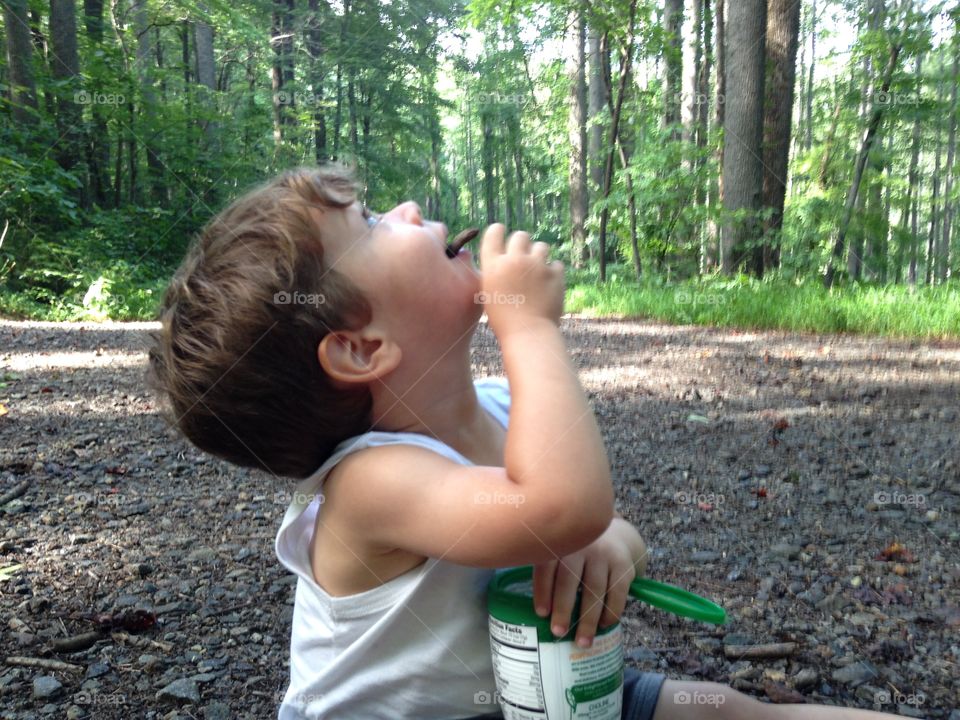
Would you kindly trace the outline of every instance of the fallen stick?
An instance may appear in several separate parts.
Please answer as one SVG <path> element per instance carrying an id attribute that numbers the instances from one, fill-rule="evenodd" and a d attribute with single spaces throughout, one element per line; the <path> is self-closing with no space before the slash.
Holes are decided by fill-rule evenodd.
<path id="1" fill-rule="evenodd" d="M 21 496 L 28 490 L 31 484 L 29 480 L 25 480 L 6 493 L 0 496 L 0 507 Z"/>
<path id="2" fill-rule="evenodd" d="M 87 649 L 105 636 L 100 631 L 91 631 L 70 637 L 56 639 L 50 642 L 50 647 L 54 652 L 63 653 L 69 653 L 76 652 Z"/>
<path id="3" fill-rule="evenodd" d="M 8 665 L 13 665 L 45 669 L 54 671 L 75 672 L 79 672 L 83 670 L 82 666 L 51 659 L 19 656 L 7 656 L 4 661 Z"/>
<path id="4" fill-rule="evenodd" d="M 787 657 L 793 654 L 798 643 L 792 642 L 786 643 L 775 643 L 759 645 L 724 645 L 724 651 L 725 657 L 729 659 L 774 659 Z"/>

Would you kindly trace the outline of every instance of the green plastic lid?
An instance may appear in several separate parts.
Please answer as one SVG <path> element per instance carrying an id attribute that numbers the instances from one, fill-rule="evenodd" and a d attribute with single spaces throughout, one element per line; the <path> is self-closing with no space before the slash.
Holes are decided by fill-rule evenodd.
<path id="1" fill-rule="evenodd" d="M 533 565 L 496 571 L 488 586 L 488 610 L 491 616 L 504 622 L 537 627 L 538 640 L 549 642 L 564 640 L 571 640 L 575 637 L 576 620 L 579 616 L 580 594 L 579 590 L 572 614 L 573 622 L 566 636 L 560 639 L 553 636 L 551 628 L 551 617 L 541 618 L 533 609 L 532 588 Z M 677 615 L 715 624 L 723 624 L 726 620 L 726 614 L 723 608 L 706 599 L 674 586 L 645 578 L 637 578 L 630 585 L 630 596 Z M 598 629 L 597 635 L 602 635 L 616 627 L 615 623 L 607 629 Z"/>

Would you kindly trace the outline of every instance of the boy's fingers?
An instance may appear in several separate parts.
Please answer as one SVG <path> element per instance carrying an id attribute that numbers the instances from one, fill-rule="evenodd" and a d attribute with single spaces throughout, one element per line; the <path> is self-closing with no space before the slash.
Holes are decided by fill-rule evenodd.
<path id="1" fill-rule="evenodd" d="M 512 233 L 507 244 L 507 253 L 520 253 L 527 254 L 530 250 L 530 234 L 524 231 L 517 231 Z"/>
<path id="2" fill-rule="evenodd" d="M 554 584 L 557 562 L 554 560 L 534 566 L 533 579 L 534 606 L 537 613 L 542 617 L 549 616 L 552 605 Z M 541 608 L 545 612 L 540 612 Z"/>
<path id="3" fill-rule="evenodd" d="M 568 556 L 559 563 L 554 585 L 553 602 L 552 628 L 559 628 L 563 631 L 557 634 L 565 634 L 573 622 L 572 613 L 581 579 L 583 564 Z"/>
<path id="4" fill-rule="evenodd" d="M 481 270 L 488 266 L 493 257 L 504 254 L 504 238 L 506 227 L 500 223 L 495 223 L 488 226 L 484 232 L 480 246 L 480 258 Z"/>
<path id="5" fill-rule="evenodd" d="M 578 620 L 577 640 L 585 639 L 591 639 L 595 636 L 600 617 L 604 609 L 604 601 L 609 579 L 609 574 L 606 566 L 588 563 L 584 574 L 580 616 Z"/>
<path id="6" fill-rule="evenodd" d="M 616 583 L 608 589 L 604 603 L 604 611 L 600 619 L 598 627 L 603 629 L 612 625 L 618 621 L 624 610 L 627 602 L 629 591 L 629 583 L 621 581 Z"/>

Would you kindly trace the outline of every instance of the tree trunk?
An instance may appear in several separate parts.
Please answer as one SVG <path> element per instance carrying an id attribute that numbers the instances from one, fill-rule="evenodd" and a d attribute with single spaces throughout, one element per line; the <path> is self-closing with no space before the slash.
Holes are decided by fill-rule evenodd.
<path id="1" fill-rule="evenodd" d="M 854 170 L 854 176 L 848 194 L 836 241 L 833 250 L 833 257 L 829 262 L 824 278 L 824 284 L 828 289 L 832 287 L 835 275 L 835 264 L 842 261 L 846 234 L 849 227 L 852 212 L 858 196 L 859 188 L 868 156 L 884 113 L 884 105 L 875 101 L 869 124 L 865 133 Z M 900 44 L 894 44 L 891 48 L 888 63 L 883 78 L 880 93 L 884 98 L 889 91 L 892 77 L 901 48 Z"/>
<path id="2" fill-rule="evenodd" d="M 608 94 L 603 72 L 603 64 L 601 58 L 601 38 L 598 30 L 591 27 L 588 34 L 589 54 L 589 84 L 588 107 L 590 126 L 588 133 L 588 163 L 593 193 L 599 193 L 603 178 L 604 164 L 602 155 L 603 127 L 601 123 L 597 121 L 608 101 Z"/>
<path id="3" fill-rule="evenodd" d="M 766 87 L 763 152 L 763 206 L 772 212 L 764 223 L 764 253 L 760 275 L 765 268 L 773 269 L 779 266 L 780 231 L 782 226 L 788 169 L 789 156 L 800 15 L 800 3 L 793 0 L 768 0 L 766 35 L 766 63 L 768 71 Z"/>
<path id="4" fill-rule="evenodd" d="M 571 230 L 571 256 L 574 267 L 581 268 L 587 258 L 587 250 L 585 226 L 587 211 L 586 164 L 586 135 L 585 120 L 586 116 L 585 55 L 584 51 L 585 29 L 582 11 L 576 10 L 569 13 L 567 64 L 567 74 L 570 87 L 568 125 L 568 133 L 571 149 L 568 172 Z"/>
<path id="5" fill-rule="evenodd" d="M 136 166 L 137 160 L 136 137 L 143 138 L 147 159 L 147 168 L 146 189 L 151 200 L 164 207 L 168 201 L 166 185 L 163 181 L 163 164 L 157 151 L 157 102 L 153 87 L 152 67 L 154 54 L 152 46 L 146 0 L 133 0 L 131 10 L 137 43 L 136 52 L 136 63 L 141 90 L 142 103 L 139 114 L 139 123 L 135 126 L 138 130 L 135 136 L 130 138 L 130 150 L 129 154 L 131 203 L 138 204 Z M 131 102 L 130 114 L 133 122 L 133 110 Z"/>
<path id="6" fill-rule="evenodd" d="M 494 185 L 494 166 L 493 127 L 488 108 L 485 105 L 481 111 L 482 135 L 482 156 L 484 191 L 486 211 L 486 221 L 488 225 L 496 222 L 495 192 Z"/>
<path id="7" fill-rule="evenodd" d="M 102 104 L 94 102 L 91 107 L 93 130 L 89 135 L 87 145 L 87 158 L 91 187 L 91 200 L 102 208 L 107 207 L 109 202 L 110 141 L 106 116 Z M 89 43 L 94 49 L 94 54 L 102 48 L 103 36 L 103 0 L 84 0 L 85 28 Z"/>
<path id="8" fill-rule="evenodd" d="M 810 62 L 808 71 L 806 101 L 806 148 L 809 152 L 812 146 L 814 75 L 816 55 L 816 23 L 817 19 L 816 0 L 812 0 L 811 7 L 811 20 L 810 29 L 811 47 Z"/>
<path id="9" fill-rule="evenodd" d="M 323 45 L 322 27 L 329 9 L 326 0 L 323 3 L 323 15 L 321 15 L 320 0 L 308 0 L 309 17 L 307 23 L 305 40 L 309 60 L 308 71 L 311 78 L 313 101 L 314 158 L 317 164 L 322 164 L 328 159 L 326 131 L 326 116 L 323 109 L 323 102 L 326 60 L 324 56 L 326 51 Z"/>
<path id="10" fill-rule="evenodd" d="M 273 98 L 274 124 L 274 141 L 278 145 L 283 141 L 285 130 L 294 123 L 295 96 L 291 85 L 294 70 L 293 45 L 293 0 L 273 0 L 271 35 L 271 43 L 274 53 L 271 71 Z M 349 0 L 344 0 L 344 13 L 349 13 Z"/>
<path id="11" fill-rule="evenodd" d="M 684 8 L 684 0 L 664 0 L 663 29 L 666 36 L 664 51 L 665 70 L 664 87 L 664 127 L 670 130 L 672 139 L 681 139 L 681 112 L 683 68 L 682 63 L 682 32 Z"/>
<path id="12" fill-rule="evenodd" d="M 51 69 L 53 80 L 58 81 L 56 122 L 59 141 L 56 147 L 55 154 L 58 164 L 68 172 L 74 170 L 81 184 L 77 192 L 76 198 L 84 208 L 89 206 L 89 185 L 84 147 L 81 107 L 76 94 L 80 91 L 79 60 L 77 44 L 76 9 L 74 0 L 50 0 Z"/>
<path id="13" fill-rule="evenodd" d="M 16 123 L 26 126 L 33 125 L 37 122 L 37 99 L 33 68 L 31 37 L 28 23 L 27 0 L 5 0 L 3 5 L 5 29 L 7 34 L 7 58 L 13 118 Z"/>
<path id="14" fill-rule="evenodd" d="M 634 42 L 634 24 L 637 0 L 631 0 L 628 25 L 627 45 L 621 53 L 619 86 L 611 122 L 609 149 L 606 160 L 604 179 L 603 197 L 606 201 L 611 193 L 614 157 L 618 143 L 621 113 L 632 70 L 632 61 Z M 606 278 L 606 230 L 609 214 L 609 205 L 605 203 L 601 211 L 599 241 L 600 281 L 604 282 Z"/>
<path id="15" fill-rule="evenodd" d="M 906 195 L 901 218 L 901 224 L 906 235 L 907 222 L 911 215 L 909 235 L 910 249 L 908 280 L 912 286 L 916 284 L 917 238 L 916 202 L 913 196 L 915 190 L 919 193 L 917 188 L 918 178 L 918 169 L 921 131 L 920 116 L 918 109 L 914 106 L 914 121 L 912 137 L 911 154 Z M 921 78 L 922 55 L 918 55 L 916 61 L 915 76 Z M 897 263 L 897 281 L 899 281 L 899 274 L 902 262 Z"/>
<path id="16" fill-rule="evenodd" d="M 197 81 L 199 85 L 205 87 L 206 91 L 200 104 L 210 116 L 216 116 L 217 112 L 216 92 L 216 73 L 214 53 L 214 32 L 212 26 L 202 21 L 196 21 L 194 25 L 194 37 L 196 52 Z M 216 143 L 218 132 L 218 123 L 210 117 L 201 121 L 206 147 L 210 157 L 216 157 L 217 150 Z M 208 16 L 210 14 L 202 3 L 197 7 Z"/>
<path id="17" fill-rule="evenodd" d="M 747 243 L 757 241 L 760 233 L 756 215 L 761 206 L 763 183 L 762 151 L 766 12 L 766 0 L 738 0 L 730 3 L 725 52 L 727 79 L 724 155 L 723 160 L 723 204 L 726 218 L 723 224 L 722 251 L 722 266 L 725 274 L 734 274 L 748 250 Z M 762 276 L 762 252 L 753 252 L 754 271 Z M 746 213 L 742 219 L 730 217 L 732 213 Z"/>
<path id="18" fill-rule="evenodd" d="M 702 47 L 703 55 L 696 88 L 697 92 L 697 159 L 695 165 L 696 173 L 701 174 L 706 162 L 705 152 L 708 140 L 709 94 L 710 86 L 712 44 L 712 23 L 711 0 L 702 0 Z M 700 223 L 700 274 L 709 271 L 709 258 L 710 234 L 706 224 Z M 707 205 L 707 184 L 702 180 L 697 183 L 695 203 L 700 207 Z"/>
<path id="19" fill-rule="evenodd" d="M 955 159 L 957 124 L 957 94 L 960 81 L 960 72 L 958 72 L 958 60 L 960 60 L 960 48 L 954 52 L 952 67 L 951 98 L 949 114 L 949 126 L 947 146 L 947 156 L 945 170 L 946 177 L 944 191 L 944 198 L 940 250 L 938 254 L 937 279 L 942 282 L 949 276 L 951 229 L 954 205 L 953 196 L 953 186 L 955 170 Z M 957 43 L 960 38 L 955 37 L 953 43 Z"/>
<path id="20" fill-rule="evenodd" d="M 726 99 L 725 42 L 725 0 L 716 0 L 716 39 L 714 44 L 716 56 L 716 95 L 714 121 L 714 128 L 722 134 L 724 128 Z M 717 219 L 723 200 L 722 172 L 712 174 L 708 202 L 710 219 L 707 226 L 706 241 L 708 247 L 705 253 L 704 270 L 708 271 L 720 265 L 721 224 Z M 717 146 L 715 157 L 717 167 L 722 169 L 723 165 L 724 143 L 721 139 Z"/>

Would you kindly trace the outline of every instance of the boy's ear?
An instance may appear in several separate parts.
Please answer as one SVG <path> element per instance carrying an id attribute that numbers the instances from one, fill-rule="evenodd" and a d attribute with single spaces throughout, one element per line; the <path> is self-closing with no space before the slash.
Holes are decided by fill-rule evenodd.
<path id="1" fill-rule="evenodd" d="M 399 364 L 402 354 L 400 347 L 384 336 L 377 334 L 371 334 L 367 327 L 364 331 L 332 331 L 322 338 L 318 346 L 318 359 L 325 373 L 341 388 L 348 389 L 355 384 L 367 384 L 389 373 Z"/>

